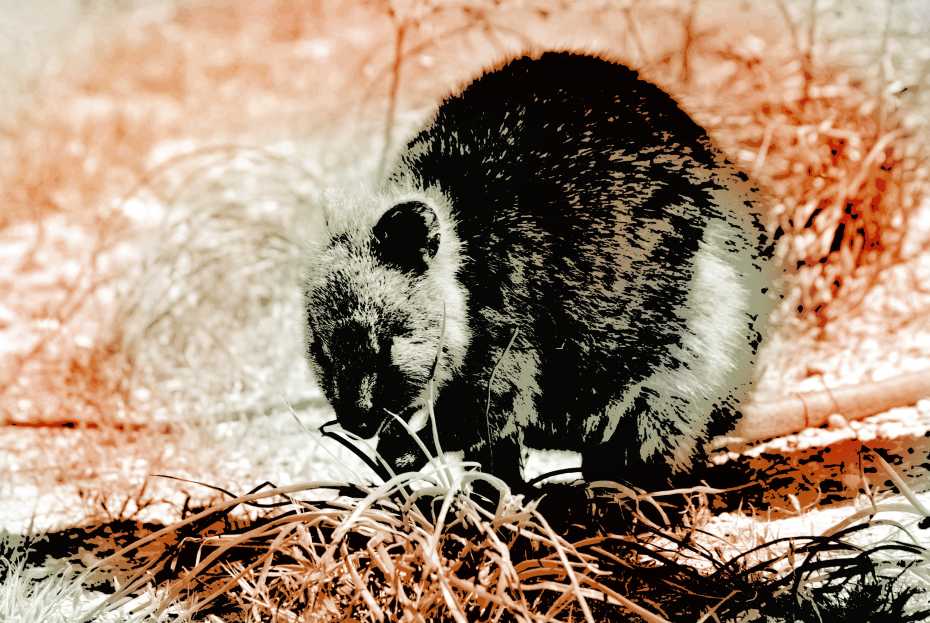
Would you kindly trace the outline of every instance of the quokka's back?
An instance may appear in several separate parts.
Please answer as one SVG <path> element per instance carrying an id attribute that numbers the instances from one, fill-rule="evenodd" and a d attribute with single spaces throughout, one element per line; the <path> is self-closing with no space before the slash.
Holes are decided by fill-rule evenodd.
<path id="1" fill-rule="evenodd" d="M 585 477 L 619 479 L 652 487 L 688 472 L 703 455 L 703 442 L 732 428 L 747 389 L 769 306 L 771 245 L 760 222 L 759 191 L 734 167 L 669 95 L 620 64 L 587 55 L 548 53 L 516 60 L 489 71 L 442 103 L 433 119 L 407 145 L 382 185 L 369 192 L 331 197 L 326 209 L 328 227 L 307 265 L 308 357 L 343 426 L 364 436 L 380 431 L 379 452 L 400 469 L 419 466 L 426 459 L 390 413 L 409 418 L 422 410 L 431 378 L 442 449 L 458 449 L 510 483 L 520 483 L 523 446 L 581 451 Z"/>

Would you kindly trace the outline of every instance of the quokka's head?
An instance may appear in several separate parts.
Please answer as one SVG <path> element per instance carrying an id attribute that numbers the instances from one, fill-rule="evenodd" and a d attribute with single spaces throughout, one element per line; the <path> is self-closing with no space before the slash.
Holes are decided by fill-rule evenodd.
<path id="1" fill-rule="evenodd" d="M 436 392 L 460 367 L 468 345 L 467 294 L 456 277 L 461 263 L 461 247 L 445 198 L 437 191 L 376 192 L 326 193 L 321 204 L 325 221 L 317 239 L 308 245 L 304 283 L 306 358 L 343 428 L 365 438 L 374 435 L 392 413 L 406 419 L 425 403 L 431 378 Z"/>

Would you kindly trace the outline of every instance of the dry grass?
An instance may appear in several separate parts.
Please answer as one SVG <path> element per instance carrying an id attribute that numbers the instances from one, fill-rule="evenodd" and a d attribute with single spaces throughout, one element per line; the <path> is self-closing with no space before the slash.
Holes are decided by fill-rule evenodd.
<path id="1" fill-rule="evenodd" d="M 237 496 L 150 535 L 96 563 L 90 578 L 116 576 L 120 588 L 82 621 L 126 602 L 142 587 L 159 587 L 159 600 L 137 604 L 150 613 L 178 603 L 189 617 L 217 616 L 229 621 L 572 621 L 751 620 L 751 612 L 787 619 L 819 606 L 827 620 L 881 620 L 881 612 L 900 621 L 918 621 L 930 613 L 908 603 L 917 592 L 904 577 L 926 575 L 925 549 L 917 542 L 890 540 L 864 546 L 856 542 L 856 534 L 882 523 L 882 504 L 840 523 L 822 536 L 768 540 L 735 555 L 726 555 L 715 537 L 694 526 L 670 527 L 656 521 L 656 511 L 699 502 L 716 493 L 706 488 L 655 497 L 616 486 L 561 491 L 576 496 L 573 521 L 553 527 L 536 506 L 505 497 L 493 512 L 464 491 L 469 480 L 494 478 L 468 471 L 456 478 L 440 471 L 419 475 L 402 475 L 372 489 L 341 483 L 305 483 Z M 297 495 L 319 497 L 322 490 L 340 493 L 334 501 L 302 502 Z M 884 598 L 881 603 L 858 604 L 861 593 Z M 248 506 L 250 519 L 230 517 L 231 510 Z M 918 517 L 927 517 L 921 507 L 904 504 L 899 506 Z"/>
<path id="2" fill-rule="evenodd" d="M 771 217 L 780 258 L 793 275 L 788 282 L 798 315 L 812 317 L 821 326 L 848 313 L 881 275 L 882 270 L 910 259 L 903 254 L 912 216 L 928 194 L 927 144 L 921 140 L 922 129 L 908 123 L 893 94 L 883 90 L 878 95 L 865 83 L 829 67 L 796 63 L 780 75 L 751 69 L 761 60 L 750 50 L 735 59 L 744 64 L 748 80 L 736 82 L 728 95 L 744 107 L 743 113 L 720 119 L 715 136 L 733 152 L 751 155 L 751 173 L 767 186 L 775 200 Z"/>

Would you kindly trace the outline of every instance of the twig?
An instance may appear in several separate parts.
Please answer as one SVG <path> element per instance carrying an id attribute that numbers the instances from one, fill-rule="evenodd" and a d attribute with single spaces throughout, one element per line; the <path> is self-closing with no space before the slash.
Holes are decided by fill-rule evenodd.
<path id="1" fill-rule="evenodd" d="M 407 27 L 407 23 L 402 21 L 397 26 L 395 36 L 394 59 L 392 70 L 392 77 L 389 92 L 388 105 L 384 127 L 382 150 L 377 171 L 378 180 L 382 178 L 385 173 L 388 159 L 392 146 L 392 135 L 394 130 L 398 95 L 401 77 L 401 70 L 404 58 L 403 51 L 403 45 Z"/>
<path id="2" fill-rule="evenodd" d="M 823 426 L 831 414 L 841 414 L 848 420 L 860 419 L 897 407 L 912 405 L 922 398 L 930 397 L 930 370 L 902 375 L 882 381 L 861 383 L 823 391 L 796 394 L 792 397 L 778 401 L 746 404 L 742 408 L 743 417 L 731 435 L 749 441 L 760 440 L 797 432 L 805 428 Z"/>
<path id="3" fill-rule="evenodd" d="M 492 385 L 501 362 L 508 354 L 519 332 L 519 328 L 515 328 L 513 333 L 508 343 L 501 356 L 495 363 L 488 381 L 487 390 L 487 397 L 485 415 L 487 441 L 490 445 L 492 441 L 490 427 L 490 406 L 492 389 Z"/>

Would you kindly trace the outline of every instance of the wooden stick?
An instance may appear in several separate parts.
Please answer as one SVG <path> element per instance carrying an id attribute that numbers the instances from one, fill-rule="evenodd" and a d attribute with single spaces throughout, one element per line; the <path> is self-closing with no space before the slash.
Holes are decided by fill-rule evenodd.
<path id="1" fill-rule="evenodd" d="M 823 426 L 831 414 L 840 414 L 848 420 L 856 420 L 897 407 L 913 405 L 920 399 L 930 398 L 930 370 L 902 375 L 876 382 L 868 382 L 815 392 L 799 393 L 783 400 L 748 404 L 742 406 L 743 418 L 728 437 L 736 437 L 748 441 L 755 441 L 798 432 L 806 428 Z"/>

